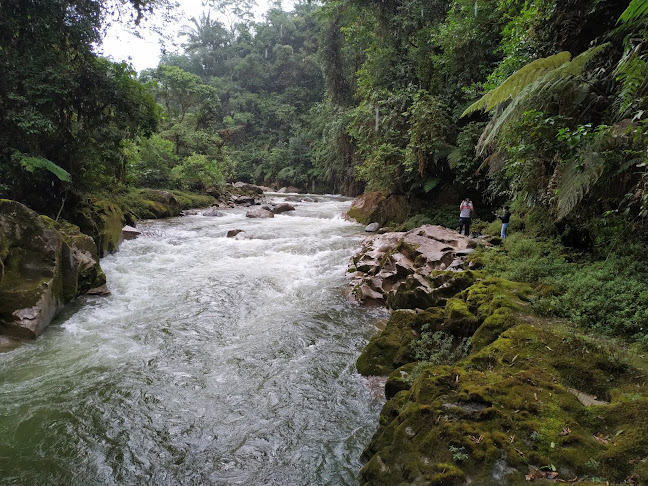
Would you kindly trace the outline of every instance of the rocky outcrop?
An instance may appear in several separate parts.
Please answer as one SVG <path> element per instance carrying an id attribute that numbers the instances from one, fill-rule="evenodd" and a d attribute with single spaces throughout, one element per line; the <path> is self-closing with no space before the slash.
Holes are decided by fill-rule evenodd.
<path id="1" fill-rule="evenodd" d="M 130 240 L 135 239 L 139 236 L 141 235 L 141 231 L 140 231 L 136 228 L 132 226 L 127 225 L 122 228 L 123 238 L 126 240 Z"/>
<path id="2" fill-rule="evenodd" d="M 40 216 L 23 205 L 14 201 L 0 200 L 0 268 L 2 277 L 0 281 L 0 334 L 19 337 L 34 338 L 41 334 L 64 305 L 79 295 L 105 288 L 106 279 L 100 267 L 98 251 L 93 239 L 80 232 L 78 227 L 68 223 L 58 223 L 46 217 Z"/>
<path id="3" fill-rule="evenodd" d="M 645 363 L 623 357 L 614 347 L 554 320 L 538 318 L 530 312 L 535 290 L 525 284 L 484 276 L 482 272 L 467 270 L 462 256 L 476 241 L 442 229 L 423 227 L 408 233 L 389 233 L 368 238 L 361 252 L 353 260 L 358 296 L 373 299 L 394 309 L 382 330 L 370 340 L 356 363 L 358 371 L 365 376 L 388 376 L 385 386 L 386 401 L 375 434 L 363 453 L 365 464 L 360 473 L 361 486 L 386 486 L 408 484 L 463 486 L 470 483 L 485 486 L 526 484 L 530 481 L 578 482 L 585 476 L 603 478 L 610 484 L 648 484 L 648 441 L 648 387 L 645 380 Z"/>
<path id="4" fill-rule="evenodd" d="M 385 305 L 392 309 L 405 308 L 425 308 L 443 303 L 446 299 L 465 287 L 464 275 L 456 272 L 464 269 L 464 257 L 472 252 L 477 240 L 458 234 L 454 231 L 438 226 L 426 225 L 407 232 L 391 232 L 368 237 L 355 257 L 349 271 L 354 273 L 352 282 L 356 298 L 362 303 Z"/>
<path id="5" fill-rule="evenodd" d="M 360 474 L 362 486 L 390 486 L 394 484 L 422 484 L 463 486 L 468 483 L 489 486 L 522 484 L 541 479 L 570 483 L 586 476 L 605 478 L 609 484 L 644 484 L 648 479 L 648 470 L 641 461 L 648 453 L 648 396 L 643 372 L 622 361 L 607 349 L 589 339 L 580 337 L 548 323 L 517 316 L 508 320 L 507 328 L 489 345 L 475 349 L 458 361 L 421 362 L 404 365 L 391 374 L 386 385 L 388 400 L 381 414 L 380 425 L 363 454 L 366 463 Z M 588 406 L 577 397 L 584 394 L 607 399 Z M 631 388 L 634 399 L 627 399 Z"/>
<path id="6" fill-rule="evenodd" d="M 401 223 L 407 220 L 409 212 L 409 204 L 405 196 L 391 195 L 387 196 L 378 192 L 370 192 L 357 197 L 353 202 L 351 207 L 344 217 L 366 225 L 375 222 L 382 226 L 388 223 Z"/>

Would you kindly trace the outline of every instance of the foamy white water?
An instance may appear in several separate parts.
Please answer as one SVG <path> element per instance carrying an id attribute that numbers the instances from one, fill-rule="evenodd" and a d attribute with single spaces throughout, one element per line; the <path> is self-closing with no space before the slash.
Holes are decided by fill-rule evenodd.
<path id="1" fill-rule="evenodd" d="M 329 196 L 312 203 L 296 203 L 297 210 L 268 219 L 245 219 L 245 209 L 228 210 L 223 217 L 193 216 L 141 223 L 142 237 L 124 242 L 119 252 L 101 261 L 113 295 L 79 300 L 36 341 L 0 355 L 2 394 L 0 415 L 0 484 L 133 485 L 355 485 L 362 450 L 374 431 L 382 403 L 355 370 L 354 361 L 373 332 L 377 315 L 348 301 L 343 294 L 347 285 L 346 266 L 363 235 L 361 227 L 342 220 L 339 214 L 351 204 L 347 199 Z M 238 239 L 225 238 L 229 229 L 245 229 Z"/>

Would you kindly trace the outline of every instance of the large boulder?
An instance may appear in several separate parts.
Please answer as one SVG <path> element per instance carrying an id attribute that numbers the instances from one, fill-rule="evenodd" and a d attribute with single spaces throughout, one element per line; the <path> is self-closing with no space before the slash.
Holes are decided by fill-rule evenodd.
<path id="1" fill-rule="evenodd" d="M 243 182 L 237 182 L 233 184 L 233 187 L 247 191 L 253 193 L 259 194 L 259 195 L 263 194 L 264 190 L 267 189 L 257 185 L 245 183 Z"/>
<path id="2" fill-rule="evenodd" d="M 388 223 L 402 223 L 407 219 L 409 212 L 409 205 L 405 196 L 393 195 L 386 196 L 379 192 L 370 192 L 357 197 L 353 202 L 351 207 L 346 214 L 346 217 L 366 225 L 370 223 L 375 222 L 382 226 Z"/>
<path id="3" fill-rule="evenodd" d="M 69 223 L 59 223 L 39 215 L 20 203 L 7 200 L 0 200 L 0 334 L 18 337 L 34 338 L 41 334 L 54 317 L 61 311 L 64 305 L 79 295 L 104 287 L 106 280 L 100 266 L 97 248 L 92 238 L 79 232 L 79 228 Z"/>
<path id="4" fill-rule="evenodd" d="M 283 187 L 277 190 L 279 191 L 276 192 L 284 194 L 287 193 L 300 193 L 301 191 L 300 189 L 292 186 L 287 186 L 289 187 Z"/>
<path id="5" fill-rule="evenodd" d="M 74 216 L 74 221 L 79 227 L 82 233 L 90 235 L 96 244 L 100 258 L 117 250 L 119 245 L 123 239 L 122 229 L 124 225 L 124 214 L 118 206 L 108 201 L 102 200 L 90 200 L 88 203 L 80 207 Z M 163 205 L 161 203 L 157 203 L 150 201 L 153 204 Z"/>
<path id="6" fill-rule="evenodd" d="M 141 192 L 141 196 L 144 200 L 147 209 L 155 219 L 177 216 L 179 215 L 182 209 L 180 202 L 177 199 L 171 192 L 162 190 L 150 189 L 146 189 Z"/>
<path id="7" fill-rule="evenodd" d="M 220 211 L 218 211 L 216 207 L 211 207 L 202 211 L 202 216 L 211 217 L 219 217 L 224 215 L 224 213 Z"/>
<path id="8" fill-rule="evenodd" d="M 294 211 L 295 207 L 287 203 L 282 203 L 272 207 L 271 210 L 274 214 L 280 214 L 285 212 Z"/>

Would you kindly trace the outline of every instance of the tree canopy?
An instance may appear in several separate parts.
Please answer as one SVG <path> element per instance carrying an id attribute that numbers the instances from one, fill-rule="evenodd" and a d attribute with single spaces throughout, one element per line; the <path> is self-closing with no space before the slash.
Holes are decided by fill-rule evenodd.
<path id="1" fill-rule="evenodd" d="M 645 164 L 646 55 L 646 10 L 644 1 L 583 0 L 530 2 L 514 0 L 358 0 L 297 3 L 289 12 L 274 4 L 260 21 L 254 20 L 252 3 L 209 0 L 203 14 L 188 21 L 181 31 L 182 52 L 164 55 L 158 67 L 138 74 L 127 65 L 102 60 L 93 51 L 108 20 L 116 13 L 137 23 L 162 1 L 55 0 L 50 2 L 7 0 L 0 5 L 0 67 L 5 74 L 0 81 L 0 194 L 44 207 L 63 198 L 67 191 L 84 192 L 110 183 L 203 189 L 232 180 L 356 194 L 366 189 L 407 195 L 411 200 L 434 201 L 452 194 L 470 193 L 486 202 L 517 201 L 546 211 L 556 222 L 572 223 L 575 215 L 624 214 L 642 224 L 648 210 Z"/>

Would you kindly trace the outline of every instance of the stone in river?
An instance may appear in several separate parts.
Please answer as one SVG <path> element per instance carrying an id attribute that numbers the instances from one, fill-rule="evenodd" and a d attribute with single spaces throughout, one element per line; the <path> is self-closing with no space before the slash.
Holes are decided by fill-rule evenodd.
<path id="1" fill-rule="evenodd" d="M 366 226 L 365 229 L 366 232 L 376 232 L 380 228 L 380 224 L 376 222 L 373 222 Z"/>
<path id="2" fill-rule="evenodd" d="M 246 217 L 251 218 L 274 218 L 274 214 L 272 211 L 259 207 L 258 208 L 254 208 L 247 211 L 246 213 Z"/>

